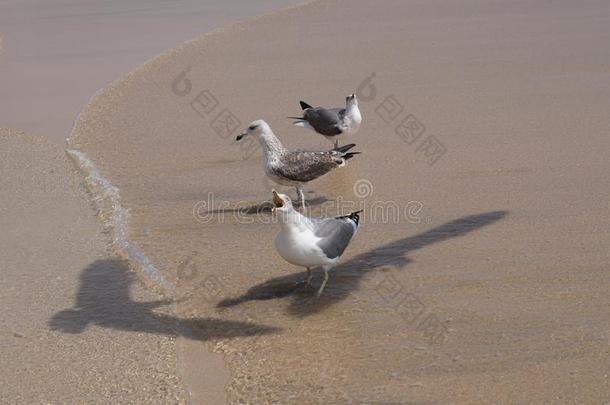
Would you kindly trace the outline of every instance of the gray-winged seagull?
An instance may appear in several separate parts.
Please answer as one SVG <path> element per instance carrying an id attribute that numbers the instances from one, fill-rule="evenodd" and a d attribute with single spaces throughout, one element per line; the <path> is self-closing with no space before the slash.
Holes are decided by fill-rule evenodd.
<path id="1" fill-rule="evenodd" d="M 263 149 L 264 167 L 266 175 L 278 184 L 286 186 L 295 186 L 301 206 L 305 208 L 305 199 L 303 189 L 305 184 L 325 174 L 338 167 L 344 166 L 347 160 L 361 152 L 347 152 L 356 145 L 351 144 L 328 151 L 317 151 L 287 150 L 273 132 L 267 123 L 263 120 L 257 120 L 252 122 L 244 132 L 237 136 L 237 142 L 247 135 L 253 135 L 257 137 Z"/>
<path id="2" fill-rule="evenodd" d="M 295 265 L 305 267 L 308 274 L 307 281 L 308 285 L 312 278 L 311 268 L 320 266 L 324 272 L 324 279 L 316 295 L 320 296 L 328 280 L 328 273 L 339 261 L 341 256 L 357 231 L 359 224 L 359 211 L 348 215 L 332 218 L 317 218 L 304 216 L 293 208 L 290 198 L 273 190 L 273 209 L 278 215 L 282 227 L 275 240 L 275 247 L 280 256 L 288 262 Z"/>
<path id="3" fill-rule="evenodd" d="M 351 135 L 357 132 L 362 121 L 361 113 L 358 107 L 358 103 L 355 93 L 346 97 L 346 108 L 333 108 L 313 107 L 303 101 L 299 101 L 303 111 L 303 117 L 287 117 L 296 120 L 293 125 L 311 129 L 322 135 L 327 139 L 333 141 L 336 149 L 339 141 L 344 135 Z"/>

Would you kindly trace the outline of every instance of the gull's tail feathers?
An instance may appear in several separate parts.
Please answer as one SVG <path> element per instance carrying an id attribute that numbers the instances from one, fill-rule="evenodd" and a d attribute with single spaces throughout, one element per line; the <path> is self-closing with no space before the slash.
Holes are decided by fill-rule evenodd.
<path id="1" fill-rule="evenodd" d="M 346 160 L 348 160 L 354 156 L 358 154 L 361 154 L 361 152 L 349 152 L 344 154 L 343 157 Z"/>
<path id="2" fill-rule="evenodd" d="M 360 213 L 364 211 L 362 210 L 358 210 L 347 215 L 334 217 L 337 219 L 344 219 L 344 218 L 352 220 L 356 225 L 357 226 L 359 225 L 360 217 Z"/>
<path id="3" fill-rule="evenodd" d="M 312 106 L 303 101 L 300 101 L 300 105 L 303 111 L 304 110 L 305 110 L 309 108 L 313 108 Z"/>
<path id="4" fill-rule="evenodd" d="M 349 144 L 333 149 L 333 151 L 341 153 L 340 162 L 339 166 L 337 167 L 341 167 L 345 166 L 346 162 L 353 157 L 358 154 L 361 154 L 361 152 L 347 152 L 352 148 L 356 146 L 356 144 L 351 143 L 353 144 Z"/>
<path id="5" fill-rule="evenodd" d="M 346 152 L 350 150 L 351 149 L 357 145 L 353 143 L 351 143 L 343 146 L 334 148 L 335 151 L 342 152 Z"/>

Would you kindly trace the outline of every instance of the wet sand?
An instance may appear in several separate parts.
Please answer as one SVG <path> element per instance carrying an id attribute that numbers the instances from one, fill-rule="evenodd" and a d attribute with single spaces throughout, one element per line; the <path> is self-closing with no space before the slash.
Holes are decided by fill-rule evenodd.
<path id="1" fill-rule="evenodd" d="M 232 377 L 227 391 L 229 402 L 331 403 L 558 402 L 597 403 L 608 400 L 609 331 L 608 224 L 608 107 L 610 103 L 608 6 L 603 2 L 536 4 L 463 0 L 458 2 L 388 1 L 373 8 L 365 1 L 320 1 L 233 26 L 172 50 L 98 93 L 80 115 L 70 146 L 86 153 L 106 178 L 121 191 L 121 204 L 130 211 L 128 239 L 143 252 L 170 286 L 180 318 L 222 318 L 206 345 L 224 356 Z M 262 177 L 260 150 L 234 143 L 235 134 L 255 118 L 265 118 L 287 146 L 329 148 L 326 140 L 290 125 L 284 117 L 297 114 L 299 98 L 314 104 L 336 104 L 357 89 L 365 123 L 353 140 L 363 152 L 346 167 L 308 186 L 308 197 L 315 200 L 344 198 L 342 207 L 316 204 L 311 211 L 329 214 L 364 205 L 363 228 L 334 271 L 322 298 L 298 284 L 305 272 L 282 261 L 272 248 L 277 226 L 268 214 L 235 216 L 235 208 L 267 200 L 272 185 Z M 392 215 L 393 206 L 410 210 Z M 217 124 L 231 114 L 228 127 Z"/>

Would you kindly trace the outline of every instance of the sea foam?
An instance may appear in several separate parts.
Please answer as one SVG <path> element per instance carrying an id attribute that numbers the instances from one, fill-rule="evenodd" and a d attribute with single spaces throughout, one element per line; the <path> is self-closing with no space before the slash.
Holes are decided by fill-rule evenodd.
<path id="1" fill-rule="evenodd" d="M 121 206 L 119 189 L 102 176 L 93 163 L 85 153 L 77 150 L 67 149 L 67 153 L 73 160 L 84 175 L 88 189 L 93 196 L 93 200 L 103 221 L 104 227 L 110 231 L 114 245 L 125 258 L 137 266 L 147 278 L 168 292 L 172 292 L 175 286 L 162 276 L 144 253 L 132 242 L 127 237 L 127 231 L 129 211 Z"/>

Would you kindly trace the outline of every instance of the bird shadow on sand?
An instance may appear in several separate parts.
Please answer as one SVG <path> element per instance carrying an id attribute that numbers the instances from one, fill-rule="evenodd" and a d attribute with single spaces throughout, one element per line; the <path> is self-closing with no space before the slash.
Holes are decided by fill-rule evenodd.
<path id="1" fill-rule="evenodd" d="M 288 308 L 289 313 L 298 317 L 305 317 L 316 313 L 346 298 L 353 291 L 358 289 L 363 278 L 368 274 L 386 267 L 404 268 L 411 260 L 406 256 L 411 252 L 429 245 L 465 235 L 504 218 L 508 211 L 493 211 L 480 214 L 466 216 L 451 221 L 413 236 L 402 238 L 363 253 L 335 267 L 330 273 L 329 281 L 321 297 L 315 297 L 316 287 L 309 286 L 302 281 L 306 278 L 306 271 L 274 278 L 252 287 L 240 297 L 226 299 L 218 303 L 217 307 L 221 308 L 230 307 L 254 300 L 268 300 L 292 296 L 293 299 Z"/>
<path id="2" fill-rule="evenodd" d="M 262 203 L 244 206 L 230 207 L 224 208 L 220 208 L 208 210 L 199 214 L 204 216 L 208 214 L 221 214 L 232 213 L 240 215 L 255 215 L 263 213 L 271 213 L 273 205 L 271 201 L 266 201 Z M 324 197 L 315 197 L 317 198 L 307 199 L 306 202 L 307 207 L 312 207 L 324 204 L 325 202 L 330 201 Z"/>
<path id="3" fill-rule="evenodd" d="M 203 341 L 216 338 L 228 338 L 244 336 L 255 336 L 277 332 L 278 328 L 246 322 L 232 321 L 213 318 L 183 318 L 155 312 L 157 308 L 173 303 L 172 299 L 144 302 L 134 301 L 131 297 L 131 286 L 135 280 L 135 276 L 125 261 L 118 259 L 96 260 L 82 271 L 74 308 L 63 310 L 55 314 L 48 323 L 51 330 L 74 334 L 82 333 L 91 325 L 125 331 L 185 337 L 191 339 Z"/>

